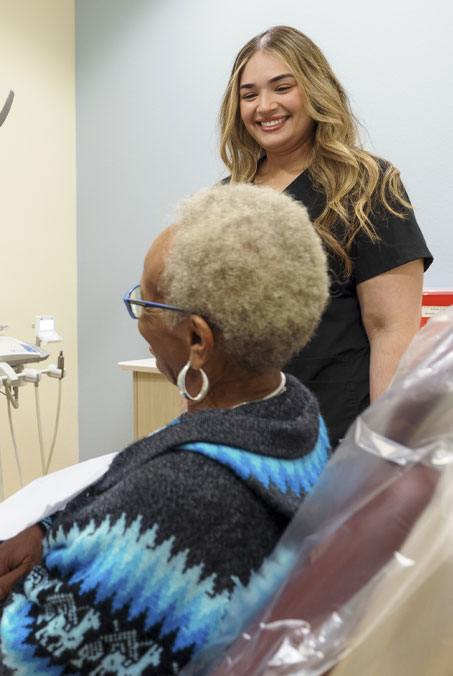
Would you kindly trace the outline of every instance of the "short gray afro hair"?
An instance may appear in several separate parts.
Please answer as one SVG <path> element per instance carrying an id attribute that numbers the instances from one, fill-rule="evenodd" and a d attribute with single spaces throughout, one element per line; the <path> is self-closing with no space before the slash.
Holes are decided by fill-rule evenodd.
<path id="1" fill-rule="evenodd" d="M 178 210 L 167 259 L 159 283 L 165 301 L 202 316 L 222 333 L 226 353 L 237 363 L 252 371 L 259 371 L 269 367 L 281 368 L 307 343 L 318 323 L 328 298 L 328 279 L 325 253 L 304 207 L 289 196 L 266 187 L 235 183 L 202 190 L 183 202 Z M 179 321 L 172 312 L 170 321 Z"/>

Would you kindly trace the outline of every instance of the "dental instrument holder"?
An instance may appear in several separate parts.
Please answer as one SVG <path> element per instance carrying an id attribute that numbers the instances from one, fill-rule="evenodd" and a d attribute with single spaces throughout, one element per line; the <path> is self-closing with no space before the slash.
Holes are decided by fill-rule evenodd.
<path id="1" fill-rule="evenodd" d="M 39 346 L 35 347 L 22 341 L 1 336 L 0 341 L 0 387 L 4 388 L 4 394 L 12 407 L 16 409 L 19 407 L 19 388 L 27 383 L 33 383 L 37 388 L 43 374 L 61 381 L 65 375 L 63 350 L 59 352 L 57 365 L 53 364 L 44 369 L 29 368 L 24 365 L 33 362 L 37 362 L 47 359 L 49 355 Z M 47 473 L 57 433 L 61 398 L 61 382 L 60 384 L 56 419 L 52 445 L 46 468 Z M 0 443 L 0 503 L 4 498 L 4 488 L 2 466 L 1 447 Z M 11 431 L 20 475 L 21 477 L 20 462 L 18 458 L 11 417 L 10 419 Z"/>
<path id="2" fill-rule="evenodd" d="M 55 331 L 55 323 L 54 316 L 46 315 L 44 316 L 36 316 L 35 322 L 36 340 L 36 344 L 39 348 L 42 343 L 61 342 L 62 340 L 61 336 Z"/>

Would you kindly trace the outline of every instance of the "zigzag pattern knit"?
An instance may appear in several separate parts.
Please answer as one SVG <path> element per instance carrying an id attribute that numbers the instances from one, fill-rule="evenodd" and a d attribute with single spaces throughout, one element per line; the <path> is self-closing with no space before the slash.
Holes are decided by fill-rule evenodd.
<path id="1" fill-rule="evenodd" d="M 44 540 L 44 557 L 12 595 L 2 614 L 0 628 L 3 673 L 34 674 L 173 674 L 211 642 L 230 609 L 253 614 L 284 577 L 293 560 L 283 554 L 280 566 L 266 561 L 303 496 L 314 486 L 328 458 L 328 439 L 314 399 L 298 381 L 289 376 L 286 392 L 275 398 L 226 411 L 212 411 L 182 416 L 172 425 L 136 443 L 118 455 L 105 475 L 54 517 Z"/>

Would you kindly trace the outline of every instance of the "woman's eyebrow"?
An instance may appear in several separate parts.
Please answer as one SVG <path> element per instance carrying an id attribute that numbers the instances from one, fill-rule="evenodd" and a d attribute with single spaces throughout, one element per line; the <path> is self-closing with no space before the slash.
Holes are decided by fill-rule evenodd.
<path id="1" fill-rule="evenodd" d="M 294 78 L 294 75 L 291 73 L 286 73 L 272 77 L 269 81 L 270 84 L 274 84 L 274 83 L 286 78 L 290 77 Z M 239 89 L 247 89 L 254 88 L 256 85 L 253 83 L 245 83 L 240 85 Z"/>

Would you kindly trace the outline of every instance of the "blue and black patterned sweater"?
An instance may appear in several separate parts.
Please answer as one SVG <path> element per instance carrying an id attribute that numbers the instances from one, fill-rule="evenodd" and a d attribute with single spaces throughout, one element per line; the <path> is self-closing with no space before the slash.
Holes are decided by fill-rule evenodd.
<path id="1" fill-rule="evenodd" d="M 66 674 L 173 674 L 212 641 L 232 606 L 252 614 L 288 571 L 284 564 L 266 572 L 266 561 L 304 495 L 315 485 L 328 457 L 328 439 L 314 399 L 299 381 L 289 376 L 285 393 L 274 398 L 225 411 L 214 410 L 181 416 L 176 423 L 130 446 L 116 457 L 106 475 L 54 516 L 45 540 L 42 560 L 16 589 L 3 609 L 0 628 L 2 673 L 61 675 Z"/>

